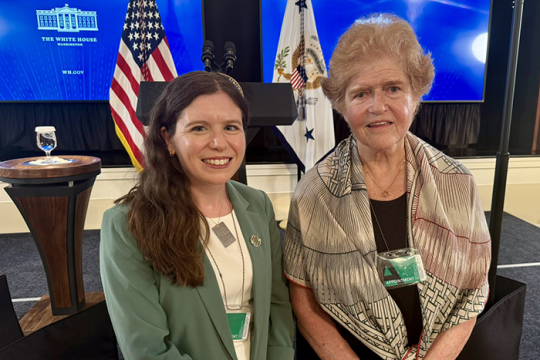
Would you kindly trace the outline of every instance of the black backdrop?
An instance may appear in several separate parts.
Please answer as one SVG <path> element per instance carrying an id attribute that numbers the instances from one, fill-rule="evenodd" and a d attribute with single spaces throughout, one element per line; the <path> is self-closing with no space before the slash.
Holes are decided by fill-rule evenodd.
<path id="1" fill-rule="evenodd" d="M 101 157 L 105 166 L 130 165 L 129 158 L 115 134 L 114 125 L 107 102 L 66 102 L 4 103 L 0 104 L 0 161 L 16 158 L 43 154 L 35 146 L 34 127 L 41 125 L 56 125 L 59 144 L 53 154 L 86 154 Z M 440 148 L 455 148 L 468 150 L 454 155 L 494 155 L 498 147 L 503 114 L 503 104 L 512 16 L 512 0 L 492 0 L 491 31 L 488 56 L 485 101 L 479 104 L 424 104 L 412 129 Z M 260 8 L 260 2 L 251 0 L 202 0 L 204 38 L 214 41 L 217 59 L 221 57 L 223 44 L 227 41 L 233 41 L 236 45 L 238 58 L 232 75 L 239 81 L 262 81 Z M 531 155 L 540 80 L 540 42 L 537 35 L 540 31 L 540 2 L 527 0 L 524 7 L 523 25 L 519 59 L 510 148 L 511 155 Z M 271 132 L 262 130 L 248 148 L 247 161 L 251 163 L 270 161 L 291 161 Z M 336 140 L 340 140 L 347 136 L 348 129 L 339 116 L 335 116 Z M 199 47 L 191 51 L 201 52 Z"/>
<path id="2" fill-rule="evenodd" d="M 35 126 L 50 125 L 55 126 L 58 140 L 58 145 L 52 154 L 57 155 L 67 154 L 78 155 L 94 155 L 102 158 L 105 164 L 130 164 L 129 157 L 115 133 L 115 128 L 108 102 L 85 102 L 77 103 L 71 102 L 59 103 L 42 102 L 38 103 L 20 103 L 0 104 L 0 161 L 23 157 L 45 155 L 36 147 Z"/>

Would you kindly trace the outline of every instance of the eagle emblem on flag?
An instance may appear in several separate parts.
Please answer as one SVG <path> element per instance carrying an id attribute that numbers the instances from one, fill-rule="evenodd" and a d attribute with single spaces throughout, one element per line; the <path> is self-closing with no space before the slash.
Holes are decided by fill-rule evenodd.
<path id="1" fill-rule="evenodd" d="M 286 149 L 298 166 L 300 172 L 305 173 L 334 148 L 335 141 L 334 134 L 332 106 L 329 100 L 324 96 L 321 85 L 323 79 L 326 75 L 326 66 L 317 31 L 311 0 L 288 0 L 284 15 L 279 42 L 276 50 L 276 60 L 274 65 L 273 82 L 287 82 L 291 84 L 295 98 L 298 116 L 294 123 L 288 126 L 276 126 L 273 130 L 282 145 Z"/>
<path id="2" fill-rule="evenodd" d="M 325 73 L 325 65 L 322 51 L 320 47 L 318 37 L 311 35 L 308 44 L 305 48 L 305 54 L 303 55 L 305 60 L 305 65 L 301 66 L 300 62 L 301 54 L 301 40 L 292 54 L 290 60 L 290 68 L 295 70 L 291 73 L 286 73 L 288 66 L 287 58 L 290 52 L 290 47 L 286 47 L 279 52 L 276 59 L 275 68 L 278 74 L 278 80 L 283 77 L 291 82 L 294 90 L 297 90 L 305 84 L 305 88 L 308 90 L 316 89 L 321 87 L 321 79 Z"/>

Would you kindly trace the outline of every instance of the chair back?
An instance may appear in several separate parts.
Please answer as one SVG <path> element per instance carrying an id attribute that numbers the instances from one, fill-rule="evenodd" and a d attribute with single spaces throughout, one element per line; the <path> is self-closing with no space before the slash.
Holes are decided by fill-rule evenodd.
<path id="1" fill-rule="evenodd" d="M 95 305 L 38 330 L 17 341 L 4 349 L 0 350 L 0 360 L 11 360 L 15 359 L 36 360 L 64 359 L 93 360 L 97 359 L 104 360 L 108 359 L 117 360 L 118 356 L 117 342 L 108 313 L 105 300 Z"/>
<path id="2" fill-rule="evenodd" d="M 8 286 L 6 275 L 0 275 L 0 349 L 1 349 L 24 337 L 15 312 L 13 306 Z"/>

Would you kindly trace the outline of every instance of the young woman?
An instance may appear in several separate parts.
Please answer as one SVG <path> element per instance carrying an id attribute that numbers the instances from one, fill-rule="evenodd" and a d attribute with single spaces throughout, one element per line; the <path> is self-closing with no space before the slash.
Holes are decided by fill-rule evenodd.
<path id="1" fill-rule="evenodd" d="M 102 227 L 100 256 L 102 279 L 108 308 L 123 355 L 128 359 L 156 359 L 233 360 L 293 359 L 293 320 L 287 285 L 283 273 L 280 238 L 271 202 L 265 193 L 230 180 L 243 161 L 246 145 L 244 132 L 248 119 L 248 110 L 239 85 L 230 77 L 217 73 L 193 72 L 179 77 L 170 83 L 155 105 L 145 141 L 145 169 L 141 172 L 138 184 L 125 196 L 117 200 L 117 205 L 105 213 Z"/>

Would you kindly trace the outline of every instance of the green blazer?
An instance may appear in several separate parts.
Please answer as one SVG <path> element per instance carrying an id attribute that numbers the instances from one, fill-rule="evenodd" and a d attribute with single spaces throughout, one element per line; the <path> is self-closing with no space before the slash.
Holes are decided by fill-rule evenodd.
<path id="1" fill-rule="evenodd" d="M 206 277 L 204 285 L 196 288 L 175 286 L 170 280 L 154 269 L 140 251 L 133 236 L 127 231 L 127 214 L 129 206 L 117 205 L 105 212 L 101 230 L 100 263 L 101 275 L 108 309 L 122 352 L 126 359 L 237 360 L 224 305 L 216 277 L 209 259 L 204 255 Z M 252 333 L 251 360 L 285 360 L 295 358 L 292 343 L 294 332 L 292 313 L 288 290 L 282 267 L 282 252 L 279 234 L 271 202 L 264 192 L 230 181 L 227 188 L 252 260 L 253 268 L 254 327 Z M 250 241 L 251 236 L 257 234 L 261 237 L 261 246 L 255 247 Z"/>

